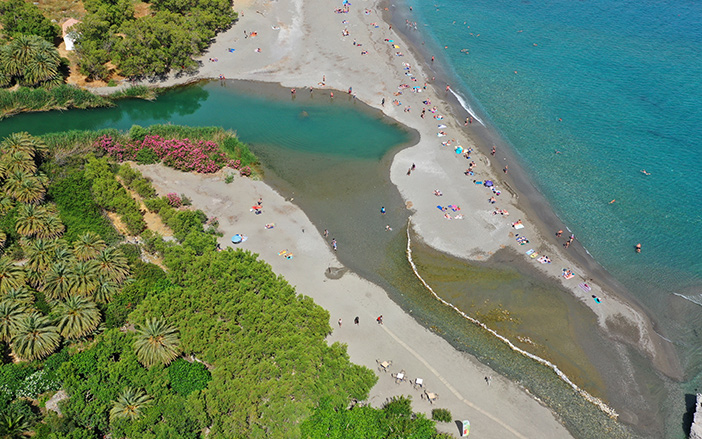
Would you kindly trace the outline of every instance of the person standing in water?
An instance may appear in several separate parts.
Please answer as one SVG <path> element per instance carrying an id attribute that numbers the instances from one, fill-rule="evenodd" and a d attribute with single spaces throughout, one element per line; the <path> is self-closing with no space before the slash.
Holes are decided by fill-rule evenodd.
<path id="1" fill-rule="evenodd" d="M 380 210 L 382 215 L 385 215 L 386 214 L 386 210 L 384 206 L 380 208 L 382 209 Z"/>
<path id="2" fill-rule="evenodd" d="M 637 253 L 641 253 L 642 247 L 641 243 L 638 243 L 637 245 L 636 243 L 635 250 Z"/>

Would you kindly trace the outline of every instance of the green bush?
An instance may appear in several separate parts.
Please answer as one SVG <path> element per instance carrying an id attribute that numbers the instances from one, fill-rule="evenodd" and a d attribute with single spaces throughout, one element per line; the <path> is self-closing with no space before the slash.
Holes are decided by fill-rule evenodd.
<path id="1" fill-rule="evenodd" d="M 168 368 L 169 377 L 172 389 L 183 396 L 187 396 L 193 392 L 202 390 L 206 388 L 208 383 L 212 378 L 210 373 L 203 363 L 195 362 L 191 363 L 181 358 L 173 362 Z"/>
<path id="2" fill-rule="evenodd" d="M 117 174 L 127 186 L 130 186 L 133 180 L 140 176 L 139 172 L 133 169 L 130 165 L 125 163 L 120 166 Z"/>
<path id="3" fill-rule="evenodd" d="M 453 419 L 450 410 L 442 408 L 435 408 L 437 409 L 432 409 L 432 419 L 436 421 L 443 422 L 451 422 Z"/>
<path id="4" fill-rule="evenodd" d="M 148 199 L 156 196 L 156 191 L 153 187 L 151 183 L 148 179 L 143 177 L 139 177 L 133 181 L 130 187 L 133 190 L 141 197 L 144 199 Z"/>
<path id="5" fill-rule="evenodd" d="M 139 125 L 132 125 L 132 126 L 129 131 L 129 138 L 134 141 L 141 141 L 143 140 L 145 136 L 149 134 L 149 129 L 143 127 Z"/>
<path id="6" fill-rule="evenodd" d="M 136 155 L 136 162 L 139 164 L 154 164 L 160 162 L 160 160 L 156 153 L 151 148 L 145 148 L 138 151 Z"/>
<path id="7" fill-rule="evenodd" d="M 96 233 L 104 240 L 109 243 L 113 243 L 119 239 L 119 235 L 110 222 L 102 213 L 100 206 L 93 200 L 91 189 L 91 182 L 85 178 L 84 171 L 74 171 L 64 178 L 51 182 L 48 191 L 49 196 L 57 205 L 59 209 L 59 215 L 66 228 L 63 238 L 70 242 L 89 231 Z"/>
<path id="8" fill-rule="evenodd" d="M 229 184 L 233 182 L 235 177 L 234 174 L 230 173 L 228 173 L 225 177 L 224 181 L 225 181 L 226 184 Z"/>
<path id="9" fill-rule="evenodd" d="M 117 86 L 117 82 L 113 79 L 110 79 L 107 84 L 108 87 L 115 87 Z"/>

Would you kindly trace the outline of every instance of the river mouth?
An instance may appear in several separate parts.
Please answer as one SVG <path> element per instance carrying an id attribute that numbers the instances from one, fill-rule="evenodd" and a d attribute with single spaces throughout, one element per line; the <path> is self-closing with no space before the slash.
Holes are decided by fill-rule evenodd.
<path id="1" fill-rule="evenodd" d="M 555 408 L 576 437 L 623 437 L 591 427 L 596 424 L 617 430 L 596 407 L 583 399 L 548 369 L 511 351 L 506 345 L 435 300 L 413 274 L 405 253 L 407 243 L 406 224 L 411 212 L 388 176 L 393 155 L 417 141 L 416 135 L 341 91 L 333 101 L 327 94 L 299 88 L 293 96 L 290 90 L 273 84 L 233 81 L 210 81 L 166 91 L 156 102 L 132 100 L 120 102 L 117 108 L 20 115 L 0 123 L 0 137 L 12 131 L 28 131 L 33 134 L 74 129 L 116 128 L 125 130 L 136 124 L 168 123 L 199 126 L 219 125 L 235 131 L 263 161 L 265 181 L 304 210 L 320 232 L 329 231 L 328 240 L 337 239 L 339 259 L 345 266 L 387 290 L 389 295 L 426 327 L 443 336 L 457 348 L 470 353 L 509 378 L 522 384 L 548 405 Z M 589 312 L 550 280 L 537 275 L 511 254 L 501 252 L 486 263 L 468 263 L 435 251 L 413 238 L 413 249 L 419 269 L 442 297 L 481 320 L 527 350 L 556 362 L 578 385 L 598 397 L 613 398 L 607 388 L 611 380 L 602 371 L 618 374 L 622 367 L 610 364 L 616 356 L 597 334 L 584 337 L 596 326 Z M 592 352 L 606 353 L 599 360 Z M 548 317 L 550 325 L 541 324 Z"/>

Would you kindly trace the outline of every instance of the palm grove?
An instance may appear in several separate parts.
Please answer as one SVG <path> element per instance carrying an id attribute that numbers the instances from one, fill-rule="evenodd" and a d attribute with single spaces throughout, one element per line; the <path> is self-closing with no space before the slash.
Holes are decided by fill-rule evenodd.
<path id="1" fill-rule="evenodd" d="M 1 226 L 3 253 L 0 257 L 0 347 L 4 353 L 0 373 L 0 437 L 21 437 L 29 432 L 36 438 L 165 437 L 181 438 L 306 437 L 314 438 L 439 437 L 432 420 L 413 414 L 406 398 L 393 401 L 380 410 L 360 405 L 349 411 L 349 400 L 364 398 L 377 379 L 370 370 L 350 363 L 344 345 L 325 343 L 331 330 L 328 313 L 293 288 L 253 254 L 239 250 L 216 251 L 217 226 L 198 210 L 172 207 L 167 197 L 158 197 L 149 182 L 126 164 L 120 165 L 101 155 L 95 145 L 100 133 L 75 132 L 38 138 L 15 133 L 0 143 Z M 138 217 L 144 214 L 122 185 L 143 196 L 144 207 L 160 216 L 177 241 L 166 241 L 134 219 L 142 244 L 124 242 L 104 214 L 105 210 Z M 62 416 L 45 407 L 47 400 L 61 390 L 67 398 L 59 403 Z M 212 130 L 168 127 L 192 139 Z M 142 260 L 143 252 L 161 257 L 165 269 Z M 103 190 L 114 192 L 115 203 L 105 205 Z M 149 134 L 148 130 L 132 130 L 139 137 Z"/>

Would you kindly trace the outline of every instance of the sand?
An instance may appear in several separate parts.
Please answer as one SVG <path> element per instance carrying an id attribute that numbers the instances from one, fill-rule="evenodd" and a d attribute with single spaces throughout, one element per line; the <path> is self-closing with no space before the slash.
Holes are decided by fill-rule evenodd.
<path id="1" fill-rule="evenodd" d="M 303 212 L 264 183 L 237 176 L 231 184 L 224 183 L 224 171 L 215 175 L 186 174 L 160 165 L 137 166 L 143 174 L 151 179 L 159 194 L 173 192 L 185 194 L 210 217 L 217 217 L 225 237 L 218 239 L 223 248 L 239 248 L 256 253 L 296 287 L 297 292 L 311 297 L 317 303 L 329 311 L 333 333 L 327 338 L 330 343 L 338 341 L 347 345 L 351 360 L 377 372 L 379 380 L 370 392 L 369 403 L 380 407 L 388 398 L 398 395 L 412 395 L 414 410 L 430 416 L 432 407 L 448 408 L 456 420 L 470 419 L 472 436 L 488 438 L 567 438 L 572 437 L 550 410 L 531 397 L 517 385 L 493 372 L 470 356 L 454 349 L 443 339 L 420 325 L 389 298 L 383 289 L 348 271 L 340 277 L 327 275 L 331 269 L 341 267 L 333 251 Z M 439 429 L 457 436 L 458 430 L 455 424 L 439 424 Z M 438 394 L 438 399 L 432 404 L 421 397 L 423 390 Z M 257 215 L 250 210 L 259 198 L 263 198 L 263 214 Z M 230 242 L 233 234 L 243 234 L 247 239 L 237 246 Z M 380 372 L 376 360 L 392 362 L 387 372 Z M 408 381 L 397 383 L 392 375 L 404 370 Z M 422 377 L 424 389 L 415 389 L 409 382 Z M 284 250 L 293 255 L 290 260 L 278 254 Z M 379 325 L 375 319 L 383 315 L 383 324 Z M 266 229 L 265 224 L 276 224 L 272 229 Z M 359 317 L 359 325 L 354 324 L 355 317 Z M 489 386 L 484 377 L 491 377 Z"/>
<path id="2" fill-rule="evenodd" d="M 334 13 L 341 3 L 318 0 L 281 2 L 251 0 L 234 5 L 241 8 L 240 20 L 229 30 L 219 35 L 202 60 L 202 66 L 196 75 L 168 79 L 153 85 L 166 86 L 207 78 L 243 79 L 279 83 L 303 93 L 331 94 L 351 87 L 357 98 L 420 133 L 419 143 L 396 154 L 390 170 L 391 179 L 405 200 L 411 203 L 413 228 L 427 244 L 441 251 L 470 260 L 485 260 L 502 248 L 512 248 L 543 273 L 556 279 L 597 316 L 600 329 L 614 340 L 625 342 L 647 357 L 658 370 L 672 377 L 681 377 L 681 370 L 671 346 L 655 332 L 653 323 L 636 303 L 623 295 L 576 241 L 567 250 L 562 246 L 569 233 L 563 226 L 543 218 L 542 205 L 530 206 L 530 200 L 542 200 L 502 149 L 492 157 L 477 136 L 478 122 L 464 126 L 464 116 L 450 104 L 456 100 L 443 83 L 433 84 L 430 71 L 382 17 L 383 11 L 376 1 L 354 2 L 349 13 Z M 376 359 L 392 359 L 397 370 L 403 368 L 412 376 L 431 377 L 430 391 L 436 391 L 458 418 L 464 413 L 488 437 L 505 437 L 507 430 L 517 437 L 559 437 L 568 435 L 549 412 L 511 384 L 419 326 L 390 301 L 383 291 L 350 273 L 333 282 L 322 274 L 328 266 L 340 266 L 302 212 L 293 205 L 284 203 L 263 183 L 246 181 L 221 187 L 216 178 L 180 175 L 160 169 L 162 179 L 154 178 L 160 190 L 182 192 L 196 199 L 195 205 L 220 218 L 224 233 L 246 233 L 251 239 L 244 246 L 258 253 L 294 285 L 330 311 L 333 326 L 342 317 L 344 324 L 329 339 L 347 342 L 352 360 L 374 368 Z M 227 194 L 234 191 L 249 203 L 263 194 L 269 213 L 262 218 L 278 226 L 269 232 L 242 205 L 235 208 Z M 405 383 L 396 385 L 384 373 L 371 395 L 375 404 L 396 393 L 412 391 Z M 550 257 L 551 264 L 542 264 L 524 254 L 528 249 Z M 453 150 L 456 146 L 478 148 L 468 160 Z M 435 205 L 460 205 L 461 211 L 450 211 L 451 221 Z M 472 182 L 491 180 L 502 193 L 498 196 L 484 186 Z M 288 248 L 296 254 L 290 262 L 278 256 L 278 251 Z M 378 314 L 384 314 L 387 324 L 381 327 L 372 322 Z M 564 268 L 574 271 L 575 278 L 567 280 L 561 276 Z M 529 245 L 518 245 L 516 234 L 528 236 Z M 472 160 L 475 164 L 473 176 L 463 175 Z M 353 328 L 354 315 L 361 316 L 362 326 Z M 485 375 L 493 375 L 493 386 L 485 386 Z M 555 238 L 556 227 L 565 229 L 563 238 Z M 418 410 L 428 409 L 420 399 L 414 404 Z M 396 96 L 400 83 L 410 86 Z M 592 290 L 586 292 L 578 285 L 586 282 Z M 509 211 L 509 216 L 494 213 L 496 209 Z M 413 86 L 420 87 L 420 93 L 411 93 Z M 520 219 L 524 228 L 512 227 Z M 419 116 L 423 107 L 427 109 L 424 119 Z M 415 163 L 416 169 L 408 176 L 407 171 Z M 192 188 L 181 182 L 191 179 Z M 190 194 L 194 186 L 201 194 Z M 448 134 L 437 138 L 439 130 Z M 385 39 L 393 39 L 395 48 Z M 402 105 L 392 105 L 396 98 Z M 428 111 L 436 105 L 437 113 Z M 488 202 L 493 195 L 497 203 Z"/>

